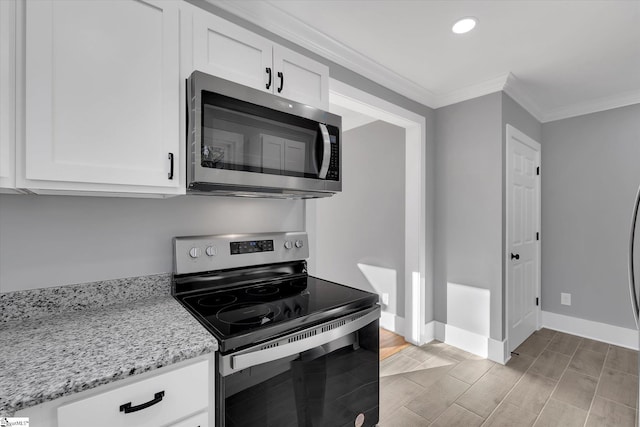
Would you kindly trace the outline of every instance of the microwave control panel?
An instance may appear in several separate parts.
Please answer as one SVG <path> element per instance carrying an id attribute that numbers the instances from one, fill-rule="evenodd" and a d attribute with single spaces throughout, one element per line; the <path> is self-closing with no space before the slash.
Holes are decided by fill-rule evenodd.
<path id="1" fill-rule="evenodd" d="M 339 181 L 339 164 L 340 166 L 339 157 L 339 146 L 337 142 L 337 137 L 334 135 L 330 135 L 331 149 L 331 153 L 329 166 L 327 174 L 326 179 L 330 180 Z"/>

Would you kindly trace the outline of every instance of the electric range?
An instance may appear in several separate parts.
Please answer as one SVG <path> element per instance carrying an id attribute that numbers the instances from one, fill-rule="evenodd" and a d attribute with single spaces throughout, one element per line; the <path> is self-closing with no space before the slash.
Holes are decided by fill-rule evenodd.
<path id="1" fill-rule="evenodd" d="M 181 237 L 174 239 L 173 295 L 219 342 L 219 351 L 216 356 L 216 406 L 218 426 L 248 426 L 252 425 L 283 426 L 374 426 L 378 420 L 379 355 L 378 326 L 380 311 L 376 294 L 311 276 L 307 274 L 308 236 L 301 232 Z"/>

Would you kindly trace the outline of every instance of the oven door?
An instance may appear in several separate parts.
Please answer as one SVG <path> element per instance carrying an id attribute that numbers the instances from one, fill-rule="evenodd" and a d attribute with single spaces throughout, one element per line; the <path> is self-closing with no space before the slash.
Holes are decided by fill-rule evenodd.
<path id="1" fill-rule="evenodd" d="M 284 427 L 305 427 L 376 426 L 379 416 L 379 324 L 380 308 L 376 306 L 370 309 L 236 353 L 218 356 L 216 386 L 218 426 L 235 427 L 263 426 Z"/>

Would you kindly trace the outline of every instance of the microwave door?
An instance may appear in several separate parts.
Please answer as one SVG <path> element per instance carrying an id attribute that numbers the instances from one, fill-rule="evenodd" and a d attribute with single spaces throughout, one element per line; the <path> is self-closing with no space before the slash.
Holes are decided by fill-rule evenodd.
<path id="1" fill-rule="evenodd" d="M 628 265 L 629 273 L 629 282 L 632 307 L 636 325 L 639 326 L 640 303 L 639 299 L 640 273 L 640 217 L 640 189 L 639 187 L 636 197 L 633 209 L 630 234 L 629 255 Z"/>

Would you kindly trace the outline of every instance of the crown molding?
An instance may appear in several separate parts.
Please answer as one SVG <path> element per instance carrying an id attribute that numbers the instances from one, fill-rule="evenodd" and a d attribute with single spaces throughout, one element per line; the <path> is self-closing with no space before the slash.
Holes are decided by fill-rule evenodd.
<path id="1" fill-rule="evenodd" d="M 248 2 L 228 0 L 206 0 L 207 2 L 244 19 L 342 66 L 410 99 L 432 108 L 436 103 L 436 96 L 430 91 L 369 58 L 306 24 L 270 2 Z"/>
<path id="2" fill-rule="evenodd" d="M 544 123 L 593 113 L 631 105 L 640 103 L 640 90 L 636 90 L 614 95 L 585 102 L 548 110 L 543 115 L 540 121 Z"/>
<path id="3" fill-rule="evenodd" d="M 506 74 L 496 78 L 477 84 L 465 87 L 446 93 L 437 95 L 436 101 L 433 108 L 438 108 L 475 98 L 503 90 L 510 74 Z"/>
<path id="4" fill-rule="evenodd" d="M 235 0 L 203 0 L 226 11 L 290 41 L 375 82 L 405 97 L 428 107 L 435 109 L 499 91 L 505 92 L 542 123 L 640 103 L 640 91 L 633 91 L 590 101 L 552 109 L 544 109 L 533 98 L 523 82 L 510 72 L 506 74 L 481 83 L 444 93 L 435 93 L 402 76 L 351 48 L 308 25 L 271 2 L 266 1 L 256 2 L 247 2 Z"/>
<path id="5" fill-rule="evenodd" d="M 503 90 L 506 93 L 515 101 L 526 110 L 540 122 L 543 122 L 542 118 L 544 117 L 543 113 L 538 105 L 529 95 L 529 93 L 522 82 L 513 73 L 509 73 L 505 82 Z"/>

